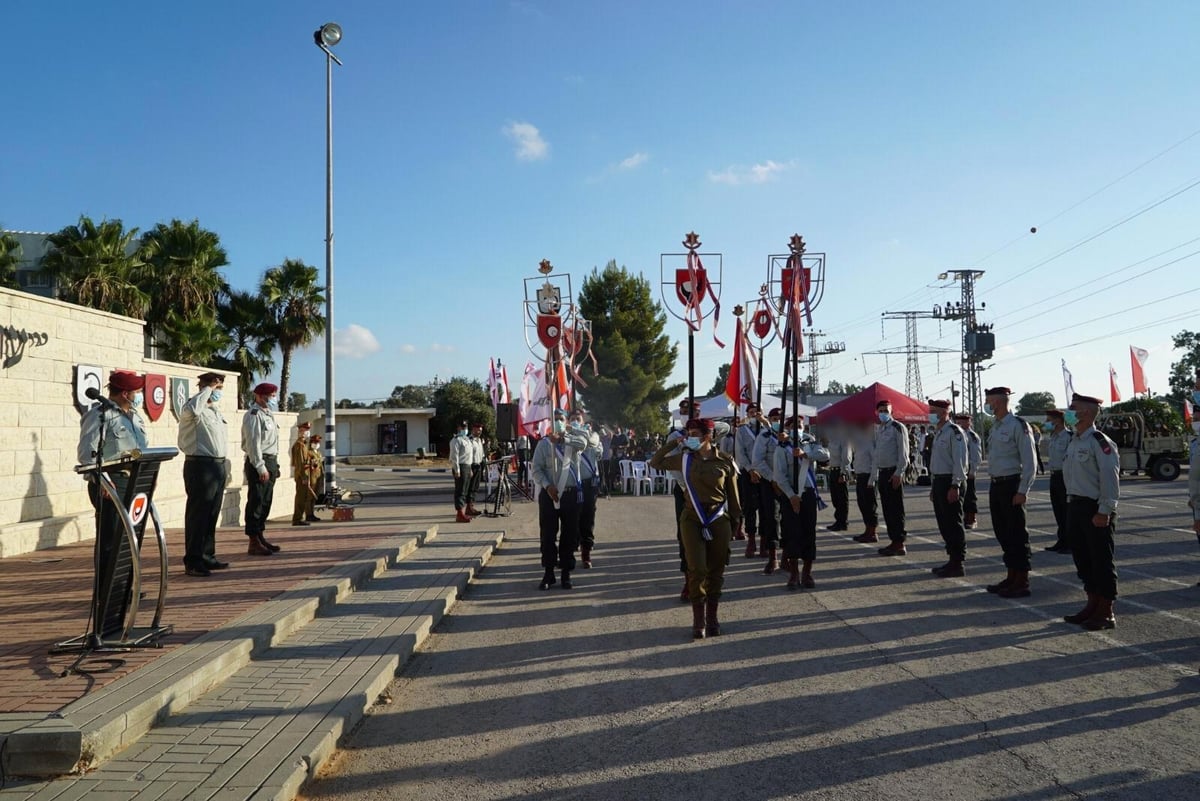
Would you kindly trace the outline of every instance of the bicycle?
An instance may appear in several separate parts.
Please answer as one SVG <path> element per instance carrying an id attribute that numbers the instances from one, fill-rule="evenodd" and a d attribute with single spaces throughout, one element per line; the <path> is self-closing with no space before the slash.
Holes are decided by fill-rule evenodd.
<path id="1" fill-rule="evenodd" d="M 318 499 L 318 505 L 326 509 L 332 509 L 342 506 L 355 506 L 362 502 L 364 497 L 360 491 L 346 489 L 342 487 L 334 487 L 332 490 L 326 491 L 322 497 Z"/>
<path id="2" fill-rule="evenodd" d="M 506 458 L 485 464 L 485 470 L 495 467 L 497 475 L 496 485 L 485 498 L 483 514 L 487 517 L 509 516 L 511 512 L 511 506 L 514 493 L 519 493 L 529 500 L 533 500 L 532 495 L 527 489 L 513 482 L 509 477 L 509 471 L 508 467 L 511 459 Z"/>

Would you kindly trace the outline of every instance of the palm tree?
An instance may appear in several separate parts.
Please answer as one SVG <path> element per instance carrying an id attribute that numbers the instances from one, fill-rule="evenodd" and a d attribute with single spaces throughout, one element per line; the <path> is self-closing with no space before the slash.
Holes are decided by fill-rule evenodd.
<path id="1" fill-rule="evenodd" d="M 260 296 L 241 291 L 229 291 L 224 293 L 217 307 L 217 324 L 228 342 L 227 350 L 215 360 L 215 364 L 229 371 L 239 373 L 238 388 L 238 403 L 240 408 L 244 405 L 255 377 L 267 375 L 273 368 L 273 356 L 275 341 L 266 331 L 268 312 L 266 305 Z"/>
<path id="2" fill-rule="evenodd" d="M 146 320 L 154 336 L 166 350 L 189 347 L 186 343 L 180 343 L 165 335 L 168 317 L 174 313 L 186 322 L 206 310 L 211 317 L 219 295 L 227 286 L 219 268 L 228 264 L 226 251 L 221 246 L 217 234 L 200 227 L 197 219 L 185 224 L 176 218 L 168 224 L 160 223 L 141 238 L 141 254 L 145 263 L 135 276 L 138 285 L 151 296 Z"/>
<path id="3" fill-rule="evenodd" d="M 163 339 L 157 343 L 163 348 L 163 358 L 169 361 L 206 367 L 215 364 L 231 346 L 232 339 L 217 322 L 215 309 L 203 308 L 188 316 L 170 310 L 159 329 Z"/>
<path id="4" fill-rule="evenodd" d="M 0 232 L 0 286 L 15 289 L 19 288 L 16 276 L 16 266 L 20 262 L 22 251 L 20 244 L 15 237 L 5 232 Z"/>
<path id="5" fill-rule="evenodd" d="M 135 242 L 138 229 L 125 230 L 121 220 L 103 220 L 98 226 L 88 216 L 81 216 L 78 225 L 68 226 L 46 238 L 52 249 L 41 260 L 41 269 L 56 280 L 61 300 L 143 320 L 150 299 L 136 284 L 136 275 L 142 264 Z"/>
<path id="6" fill-rule="evenodd" d="M 325 297 L 318 285 L 318 269 L 295 259 L 286 259 L 279 266 L 270 268 L 263 277 L 259 291 L 270 312 L 268 331 L 281 351 L 281 369 L 279 391 L 281 409 L 286 411 L 292 354 L 298 348 L 310 344 L 315 337 L 325 332 L 326 322 L 321 310 Z"/>

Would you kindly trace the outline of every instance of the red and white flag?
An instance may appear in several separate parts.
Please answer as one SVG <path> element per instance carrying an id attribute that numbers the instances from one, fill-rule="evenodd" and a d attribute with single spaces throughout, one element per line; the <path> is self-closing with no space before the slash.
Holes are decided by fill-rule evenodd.
<path id="1" fill-rule="evenodd" d="M 1144 369 L 1145 363 L 1150 353 L 1145 349 L 1134 346 L 1130 346 L 1131 365 L 1133 382 L 1133 394 L 1148 393 L 1146 383 Z"/>
<path id="2" fill-rule="evenodd" d="M 527 363 L 521 389 L 519 412 L 522 430 L 527 434 L 535 434 L 544 433 L 549 430 L 552 411 L 543 370 L 536 369 L 532 363 Z"/>
<path id="3" fill-rule="evenodd" d="M 811 326 L 811 317 L 808 307 L 808 300 L 805 290 L 803 276 L 803 263 L 801 257 L 792 255 L 789 262 L 793 269 L 790 291 L 786 301 L 787 307 L 785 311 L 786 322 L 782 338 L 784 345 L 798 355 L 804 355 L 803 325 L 806 315 Z"/>
<path id="4" fill-rule="evenodd" d="M 1191 401 L 1185 398 L 1184 403 L 1184 421 L 1186 425 L 1191 425 L 1193 418 L 1193 407 Z"/>
<path id="5" fill-rule="evenodd" d="M 725 389 L 725 396 L 738 408 L 754 401 L 757 387 L 757 366 L 741 318 L 737 318 L 736 325 L 733 358 Z"/>
<path id="6" fill-rule="evenodd" d="M 1112 403 L 1118 403 L 1121 399 L 1120 393 L 1116 383 L 1117 375 L 1114 367 L 1110 364 L 1110 399 Z"/>

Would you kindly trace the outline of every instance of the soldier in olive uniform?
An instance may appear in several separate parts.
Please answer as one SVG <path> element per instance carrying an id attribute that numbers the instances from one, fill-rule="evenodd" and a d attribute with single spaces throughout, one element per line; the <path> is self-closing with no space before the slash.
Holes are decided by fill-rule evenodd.
<path id="1" fill-rule="evenodd" d="M 780 499 L 774 487 L 773 468 L 774 456 L 782 430 L 782 410 L 774 407 L 768 414 L 768 426 L 763 427 L 755 441 L 752 456 L 752 477 L 758 476 L 760 549 L 762 555 L 768 559 L 763 571 L 764 575 L 771 575 L 778 567 L 777 553 L 778 541 L 778 509 Z"/>
<path id="2" fill-rule="evenodd" d="M 945 565 L 932 569 L 933 575 L 944 578 L 960 577 L 966 574 L 963 565 L 966 554 L 962 493 L 966 482 L 968 462 L 966 439 L 962 430 L 950 420 L 950 401 L 930 399 L 930 423 L 936 426 L 932 438 L 929 457 L 929 469 L 931 476 L 931 498 L 939 531 L 943 539 L 949 559 Z"/>
<path id="3" fill-rule="evenodd" d="M 248 487 L 248 497 L 245 515 L 245 533 L 249 540 L 248 555 L 270 556 L 282 549 L 265 539 L 265 529 L 272 505 L 274 484 L 280 475 L 278 459 L 279 447 L 279 427 L 273 416 L 278 390 L 278 386 L 264 381 L 253 389 L 253 401 L 242 422 L 242 449 L 244 453 L 244 474 Z"/>
<path id="4" fill-rule="evenodd" d="M 877 485 L 890 544 L 877 552 L 884 556 L 900 556 L 906 554 L 906 518 L 904 504 L 903 475 L 908 466 L 910 454 L 908 429 L 892 417 L 890 400 L 882 400 L 877 403 L 876 411 L 880 426 L 876 434 L 872 463 L 877 473 Z"/>
<path id="5" fill-rule="evenodd" d="M 1077 571 L 1087 595 L 1087 603 L 1077 614 L 1064 616 L 1066 622 L 1079 624 L 1090 631 L 1115 628 L 1114 602 L 1117 596 L 1117 574 L 1114 563 L 1116 514 L 1119 496 L 1119 454 L 1113 441 L 1093 426 L 1102 404 L 1097 398 L 1074 394 L 1064 418 L 1074 429 L 1064 461 L 1063 473 L 1068 499 L 1068 534 Z"/>
<path id="6" fill-rule="evenodd" d="M 967 473 L 967 478 L 963 495 L 963 507 L 964 529 L 976 529 L 978 507 L 977 503 L 976 484 L 977 471 L 982 462 L 982 445 L 980 436 L 973 429 L 971 415 L 959 413 L 954 416 L 954 421 L 962 430 L 966 441 L 968 462 Z"/>
<path id="7" fill-rule="evenodd" d="M 987 586 L 987 590 L 1007 598 L 1030 596 L 1029 577 L 1031 553 L 1026 518 L 1027 496 L 1036 476 L 1036 462 L 1032 432 L 1027 422 L 1009 412 L 1008 405 L 1012 391 L 1005 386 L 985 390 L 987 402 L 995 419 L 988 438 L 988 461 L 990 478 L 989 509 L 995 535 L 1003 551 L 1007 575 L 1005 579 Z"/>
<path id="8" fill-rule="evenodd" d="M 736 479 L 737 468 L 732 458 L 713 447 L 714 422 L 695 418 L 688 420 L 682 452 L 669 455 L 676 447 L 675 443 L 666 443 L 650 458 L 650 465 L 658 469 L 679 470 L 683 476 L 688 501 L 680 517 L 688 568 L 689 592 L 693 613 L 692 632 L 694 640 L 720 634 L 718 607 L 723 585 L 724 572 L 729 560 L 731 539 L 741 515 Z"/>
<path id="9" fill-rule="evenodd" d="M 1063 473 L 1063 467 L 1068 446 L 1072 437 L 1072 432 L 1065 426 L 1063 410 L 1052 409 L 1045 412 L 1047 420 L 1043 427 L 1047 436 L 1048 450 L 1048 465 L 1050 472 L 1050 500 L 1056 524 L 1056 540 L 1052 545 L 1046 546 L 1045 550 L 1064 554 L 1072 551 L 1067 534 L 1067 495 Z"/>
<path id="10" fill-rule="evenodd" d="M 198 377 L 199 391 L 184 404 L 179 413 L 178 446 L 185 455 L 183 477 L 187 500 L 185 510 L 185 554 L 183 559 L 187 576 L 210 576 L 212 570 L 228 568 L 229 564 L 216 558 L 215 534 L 228 476 L 227 446 L 228 440 L 227 423 L 218 406 L 223 391 L 224 375 L 207 371 Z"/>
<path id="11" fill-rule="evenodd" d="M 734 459 L 739 469 L 738 478 L 739 497 L 743 505 L 743 530 L 748 540 L 744 556 L 751 559 L 757 553 L 756 540 L 758 529 L 758 480 L 753 472 L 753 452 L 756 438 L 763 425 L 761 411 L 756 403 L 748 403 L 746 409 L 746 421 L 735 430 Z"/>
<path id="12" fill-rule="evenodd" d="M 309 444 L 308 439 L 311 432 L 311 423 L 306 421 L 298 424 L 298 435 L 290 450 L 292 474 L 295 484 L 295 495 L 292 522 L 292 526 L 309 526 L 314 518 L 315 494 L 313 490 L 313 478 L 317 463 L 312 457 L 312 449 Z"/>
<path id="13" fill-rule="evenodd" d="M 829 461 L 829 451 L 803 430 L 803 425 L 797 421 L 789 420 L 784 423 L 784 432 L 796 430 L 799 441 L 782 440 L 774 452 L 773 475 L 776 489 L 781 498 L 781 513 L 780 528 L 785 568 L 789 571 L 788 590 L 815 587 L 811 573 L 816 551 L 817 514 L 820 503 L 815 484 L 815 468 L 817 463 Z"/>

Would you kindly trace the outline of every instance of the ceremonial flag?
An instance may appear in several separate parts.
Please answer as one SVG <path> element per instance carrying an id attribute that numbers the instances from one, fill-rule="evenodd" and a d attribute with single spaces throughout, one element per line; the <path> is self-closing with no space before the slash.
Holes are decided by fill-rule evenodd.
<path id="1" fill-rule="evenodd" d="M 757 386 L 756 363 L 744 329 L 742 319 L 738 317 L 736 324 L 733 358 L 725 389 L 725 396 L 737 407 L 753 402 Z"/>
<path id="2" fill-rule="evenodd" d="M 500 372 L 500 383 L 501 403 L 509 403 L 512 401 L 507 374 L 507 369 L 506 365 L 501 365 Z"/>
<path id="3" fill-rule="evenodd" d="M 1147 350 L 1134 346 L 1130 346 L 1131 363 L 1133 382 L 1133 391 L 1135 395 L 1139 393 L 1148 393 L 1145 378 L 1144 369 L 1145 363 L 1149 355 Z"/>
<path id="4" fill-rule="evenodd" d="M 1115 369 L 1110 362 L 1110 398 L 1112 403 L 1118 403 L 1121 399 L 1120 393 L 1115 379 L 1117 378 Z"/>
<path id="5" fill-rule="evenodd" d="M 527 363 L 522 384 L 519 411 L 522 429 L 528 434 L 544 433 L 549 430 L 549 422 L 551 418 L 551 407 L 543 370 L 536 369 L 532 363 Z"/>
<path id="6" fill-rule="evenodd" d="M 499 404 L 498 376 L 494 358 L 489 359 L 489 371 L 486 385 L 494 410 Z"/>
<path id="7" fill-rule="evenodd" d="M 804 355 L 804 346 L 802 324 L 805 316 L 808 312 L 808 303 L 804 288 L 802 260 L 797 255 L 790 258 L 794 264 L 789 296 L 787 302 L 786 321 L 783 339 L 785 347 L 791 347 L 793 354 Z"/>
<path id="8" fill-rule="evenodd" d="M 1064 381 L 1064 385 L 1066 397 L 1066 401 L 1065 405 L 1069 405 L 1074 394 L 1074 390 L 1072 376 L 1065 363 L 1065 358 L 1061 362 Z"/>
<path id="9" fill-rule="evenodd" d="M 570 386 L 568 382 L 567 371 L 564 360 L 559 359 L 557 367 L 557 384 L 558 402 L 559 408 L 565 410 L 569 409 L 571 405 Z"/>
<path id="10" fill-rule="evenodd" d="M 1193 418 L 1193 407 L 1191 401 L 1185 398 L 1184 403 L 1184 421 L 1186 425 L 1191 425 Z"/>

